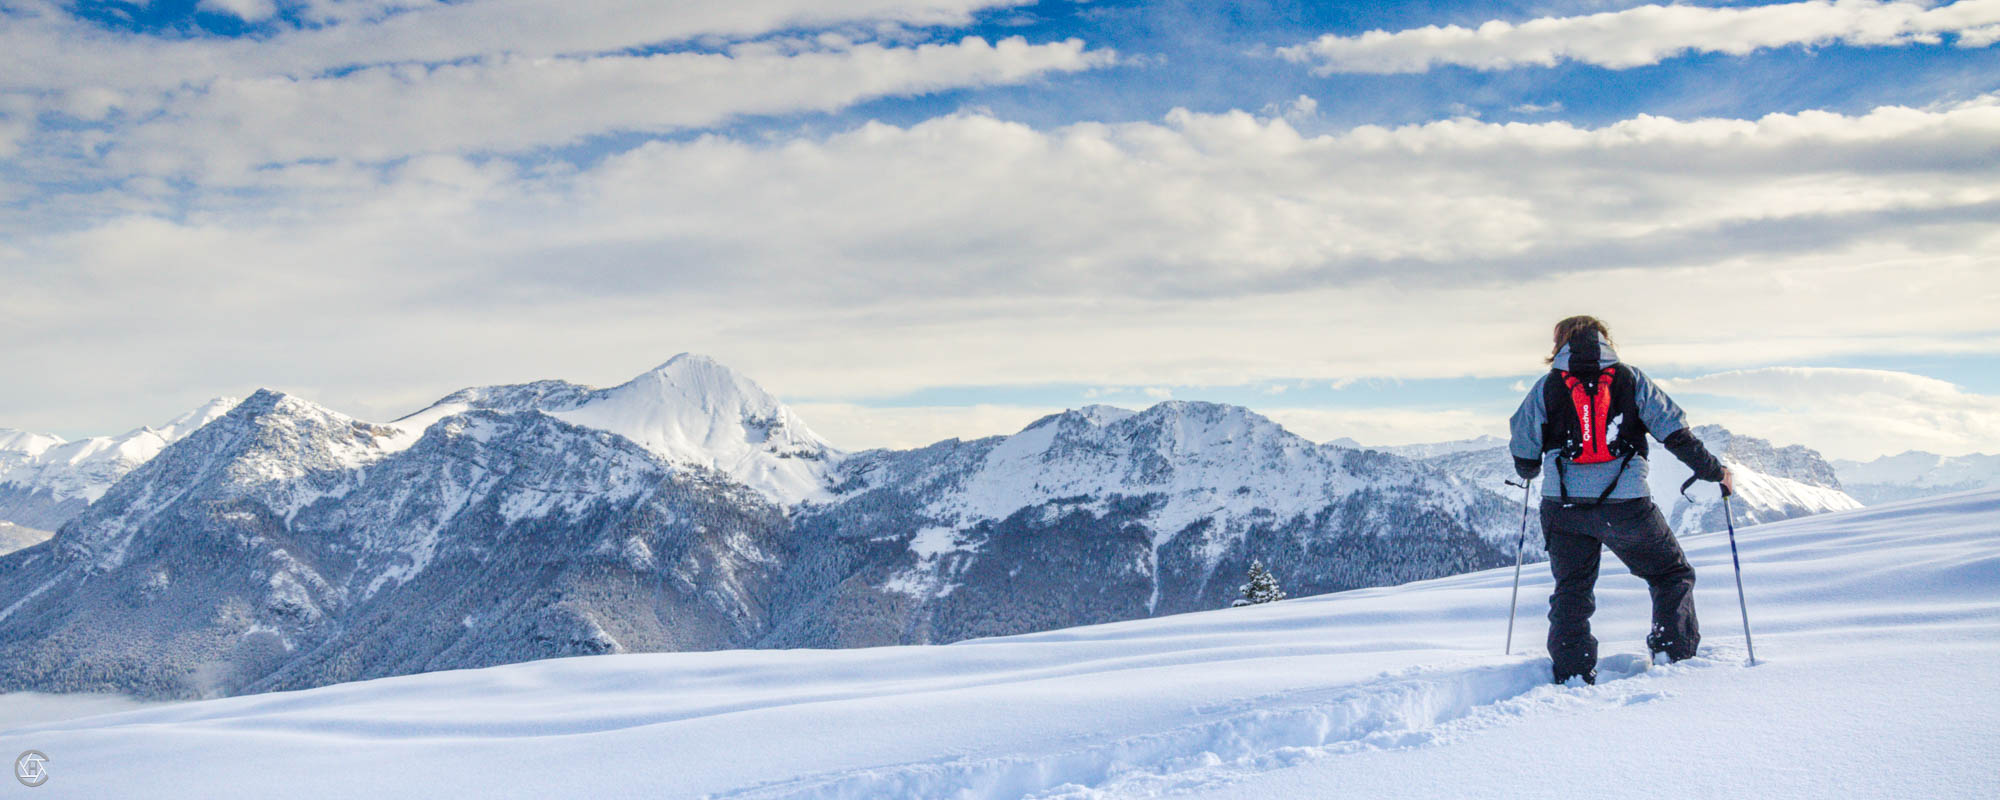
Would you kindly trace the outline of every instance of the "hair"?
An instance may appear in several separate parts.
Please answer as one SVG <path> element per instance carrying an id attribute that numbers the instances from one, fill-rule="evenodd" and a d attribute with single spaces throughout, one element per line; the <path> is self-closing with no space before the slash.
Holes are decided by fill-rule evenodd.
<path id="1" fill-rule="evenodd" d="M 1604 338 L 1607 342 L 1611 342 L 1611 335 L 1607 326 L 1600 320 L 1592 316 L 1584 315 L 1567 317 L 1555 324 L 1553 331 L 1553 346 L 1544 363 L 1553 363 L 1555 356 L 1577 333 L 1588 330 L 1594 330 Z"/>

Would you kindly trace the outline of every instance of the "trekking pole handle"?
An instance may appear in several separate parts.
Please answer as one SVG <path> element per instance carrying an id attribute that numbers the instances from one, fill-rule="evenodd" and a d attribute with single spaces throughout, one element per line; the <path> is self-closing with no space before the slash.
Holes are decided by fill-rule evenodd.
<path id="1" fill-rule="evenodd" d="M 1688 494 L 1688 490 L 1700 479 L 1696 476 L 1690 476 L 1687 480 L 1683 482 L 1680 488 L 1680 494 L 1692 503 L 1694 499 Z M 1733 494 L 1728 485 L 1728 484 L 1718 481 L 1718 486 L 1721 496 L 1726 498 Z M 1511 480 L 1508 484 L 1512 485 Z"/>

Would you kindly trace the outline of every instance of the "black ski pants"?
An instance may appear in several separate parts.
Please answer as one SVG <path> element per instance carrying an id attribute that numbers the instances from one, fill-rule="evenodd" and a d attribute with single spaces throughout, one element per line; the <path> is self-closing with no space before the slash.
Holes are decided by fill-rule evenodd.
<path id="1" fill-rule="evenodd" d="M 1543 499 L 1540 516 L 1556 588 L 1550 599 L 1548 648 L 1553 661 L 1554 680 L 1559 683 L 1577 675 L 1594 684 L 1598 640 L 1592 635 L 1589 620 L 1595 609 L 1594 586 L 1599 573 L 1602 549 L 1608 546 L 1634 575 L 1647 581 L 1652 599 L 1652 629 L 1646 640 L 1650 650 L 1676 661 L 1693 656 L 1700 637 L 1693 601 L 1694 572 L 1660 511 L 1650 499 L 1564 504 L 1552 499 Z"/>

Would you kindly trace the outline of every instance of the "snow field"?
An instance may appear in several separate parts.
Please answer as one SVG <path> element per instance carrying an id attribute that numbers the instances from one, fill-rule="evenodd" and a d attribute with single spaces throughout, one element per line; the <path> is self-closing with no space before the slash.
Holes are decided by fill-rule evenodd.
<path id="1" fill-rule="evenodd" d="M 1524 570 L 1514 656 L 1500 655 L 1512 568 L 1263 605 L 931 647 L 621 655 L 557 660 L 175 705 L 0 729 L 3 743 L 50 754 L 48 797 L 383 796 L 818 798 L 877 797 L 1006 798 L 1439 796 L 2000 797 L 2000 669 L 2000 489 L 1738 529 L 1761 665 L 1745 667 L 1726 537 L 1716 533 L 1683 539 L 1696 570 L 1705 644 L 1695 660 L 1648 668 L 1639 656 L 1648 618 L 1644 587 L 1607 554 L 1595 622 L 1605 655 L 1597 687 L 1549 687 L 1541 645 L 1550 579 L 1538 564 Z"/>

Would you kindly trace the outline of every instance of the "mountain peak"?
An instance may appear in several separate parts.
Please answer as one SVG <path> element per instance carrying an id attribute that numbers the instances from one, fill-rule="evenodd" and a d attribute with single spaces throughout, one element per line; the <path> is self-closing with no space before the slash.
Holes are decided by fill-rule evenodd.
<path id="1" fill-rule="evenodd" d="M 648 372 L 666 372 L 696 370 L 717 370 L 734 374 L 733 370 L 712 357 L 704 354 L 682 351 Z"/>
<path id="2" fill-rule="evenodd" d="M 752 406 L 765 410 L 775 410 L 783 405 L 753 381 L 709 356 L 692 353 L 682 353 L 618 386 L 606 391 L 607 395 L 638 392 L 656 396 L 663 400 L 689 401 L 701 404 L 705 408 L 718 410 L 740 404 Z"/>
<path id="3" fill-rule="evenodd" d="M 750 379 L 709 356 L 685 351 L 615 387 L 597 389 L 553 379 L 524 384 L 467 388 L 453 393 L 424 409 L 394 421 L 406 443 L 416 441 L 429 426 L 446 417 L 476 409 L 510 412 L 538 411 L 573 424 L 621 435 L 668 461 L 718 470 L 786 505 L 824 496 L 831 462 L 840 452 L 808 428 L 790 409 Z"/>
<path id="4" fill-rule="evenodd" d="M 1276 422 L 1251 409 L 1237 405 L 1205 401 L 1167 400 L 1156 404 L 1133 416 L 1131 424 L 1141 427 L 1159 429 L 1163 434 L 1175 439 L 1228 441 L 1248 437 L 1257 437 L 1275 440 L 1296 437 Z"/>
<path id="5" fill-rule="evenodd" d="M 1112 424 L 1134 416 L 1136 412 L 1124 408 L 1102 404 L 1089 404 L 1074 411 L 1080 418 L 1100 427 Z"/>
<path id="6" fill-rule="evenodd" d="M 565 421 L 622 435 L 671 461 L 712 468 L 725 472 L 787 505 L 823 496 L 827 485 L 827 461 L 839 452 L 810 429 L 789 409 L 752 380 L 706 355 L 683 353 L 621 385 L 593 393 L 590 398 L 573 408 L 549 412 Z"/>
<path id="7" fill-rule="evenodd" d="M 282 391 L 260 387 L 230 411 L 230 413 L 247 416 L 260 415 L 274 410 L 290 396 Z"/>

